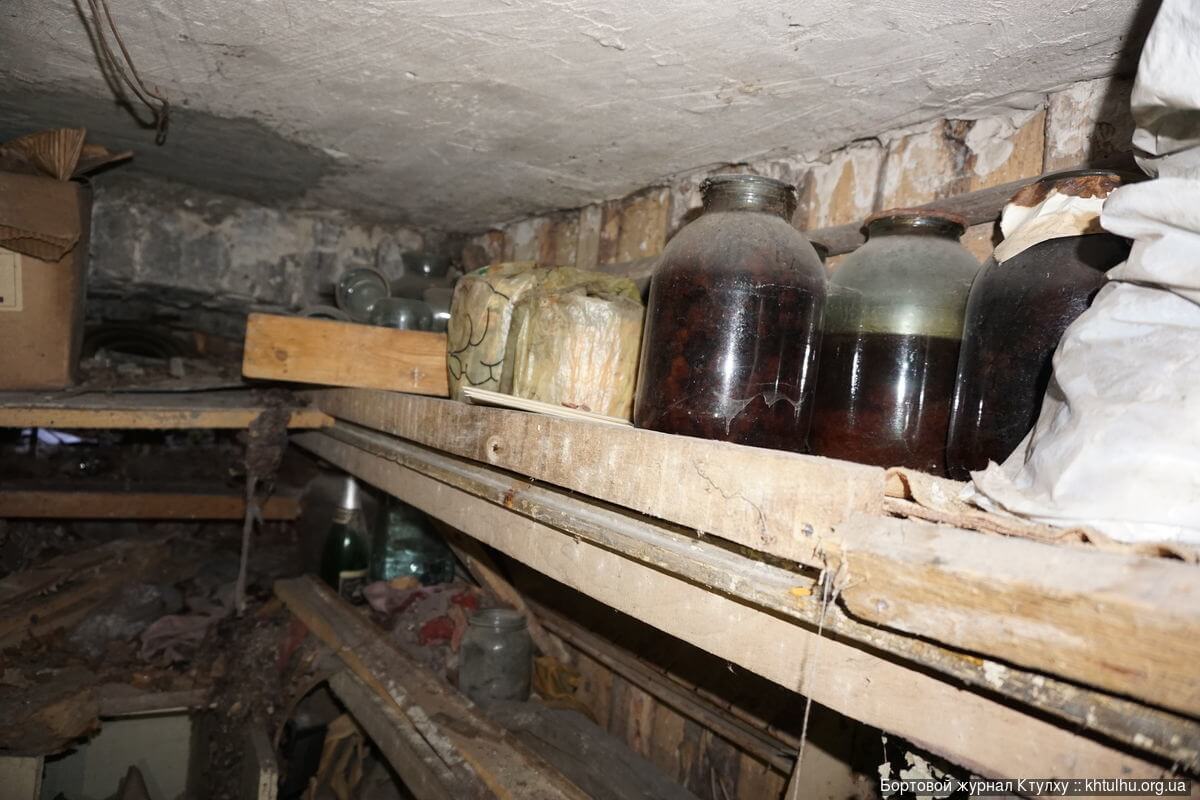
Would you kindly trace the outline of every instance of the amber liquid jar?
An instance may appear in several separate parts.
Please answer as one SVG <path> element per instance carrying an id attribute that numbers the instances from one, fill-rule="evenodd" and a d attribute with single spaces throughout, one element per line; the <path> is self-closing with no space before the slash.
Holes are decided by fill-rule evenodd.
<path id="1" fill-rule="evenodd" d="M 999 263 L 989 257 L 971 288 L 957 373 L 955 400 L 947 447 L 949 477 L 967 481 L 970 472 L 985 469 L 989 461 L 1002 462 L 1014 451 L 1036 422 L 1052 371 L 1053 354 L 1065 330 L 1089 305 L 1106 280 L 1105 273 L 1128 258 L 1130 241 L 1101 230 L 1096 224 L 1095 232 L 1044 240 Z M 1123 182 L 1121 174 L 1104 171 L 1078 171 L 1049 176 L 1015 195 L 1012 202 L 1030 205 L 1041 202 L 1050 191 L 1070 197 L 1104 198 Z"/>
<path id="2" fill-rule="evenodd" d="M 811 416 L 819 326 L 826 293 L 825 273 L 813 247 L 789 222 L 795 208 L 795 189 L 779 181 L 752 175 L 725 175 L 707 179 L 702 186 L 704 212 L 679 232 L 667 246 L 651 281 L 634 415 L 636 427 L 768 448 L 803 451 Z"/>
<path id="3" fill-rule="evenodd" d="M 946 441 L 963 317 L 968 291 L 980 264 L 959 242 L 966 224 L 954 215 L 889 210 L 867 220 L 868 241 L 845 260 L 832 277 L 826 313 L 811 437 L 812 450 L 815 454 L 886 467 L 903 466 L 938 475 L 944 474 Z"/>

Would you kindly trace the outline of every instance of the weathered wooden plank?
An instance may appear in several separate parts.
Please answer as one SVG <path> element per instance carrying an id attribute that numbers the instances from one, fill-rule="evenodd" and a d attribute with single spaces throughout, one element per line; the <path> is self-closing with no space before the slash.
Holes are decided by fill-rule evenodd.
<path id="1" fill-rule="evenodd" d="M 889 627 L 1000 657 L 1009 662 L 1069 676 L 1080 681 L 1194 715 L 1200 713 L 1200 567 L 1180 562 L 984 535 L 919 521 L 862 517 L 838 528 L 847 579 L 842 598 L 852 614 Z"/>
<path id="2" fill-rule="evenodd" d="M 456 800 L 460 796 L 468 796 L 472 789 L 448 767 L 416 729 L 411 721 L 392 703 L 377 694 L 351 672 L 343 671 L 332 676 L 329 682 L 330 687 L 366 732 L 417 800 Z M 456 796 L 452 791 L 464 793 Z"/>
<path id="3" fill-rule="evenodd" d="M 410 469 L 606 549 L 815 628 L 821 621 L 830 634 L 931 669 L 964 683 L 1038 709 L 1085 729 L 1097 731 L 1139 749 L 1145 748 L 1192 768 L 1200 764 L 1200 724 L 1138 703 L 1080 687 L 1046 675 L 1032 673 L 989 659 L 945 649 L 928 641 L 859 622 L 834 607 L 822 618 L 819 590 L 814 577 L 767 564 L 703 542 L 692 535 L 670 530 L 645 518 L 615 510 L 551 488 L 536 485 L 497 470 L 458 459 L 340 422 L 326 434 L 300 433 L 295 441 L 329 460 L 336 460 L 336 440 Z"/>
<path id="4" fill-rule="evenodd" d="M 1070 777 L 1105 775 L 1151 776 L 1163 772 L 1159 767 L 1094 740 L 835 639 L 817 636 L 810 629 L 563 532 L 349 445 L 321 436 L 329 445 L 312 447 L 329 461 L 560 582 L 662 630 L 813 699 L 845 715 L 892 732 L 983 775 L 1014 776 L 1040 774 Z"/>
<path id="5" fill-rule="evenodd" d="M 304 383 L 381 389 L 444 397 L 449 395 L 446 365 L 446 336 L 442 333 L 397 330 L 390 328 L 335 321 L 254 313 L 249 315 L 244 345 L 243 374 L 247 377 Z"/>
<path id="6" fill-rule="evenodd" d="M 456 798 L 495 796 L 503 800 L 585 800 L 577 788 L 505 734 L 503 730 L 480 714 L 471 702 L 423 666 L 408 657 L 343 600 L 311 576 L 277 581 L 274 591 L 287 607 L 346 664 L 347 668 L 381 698 L 393 702 L 396 711 L 407 718 L 444 763 L 458 776 L 461 786 L 450 793 Z"/>
<path id="7" fill-rule="evenodd" d="M 127 491 L 95 491 L 60 489 L 47 490 L 0 489 L 0 518 L 103 519 L 160 519 L 242 520 L 245 514 L 245 500 L 241 494 Z M 264 520 L 294 520 L 300 515 L 300 504 L 298 498 L 275 495 L 260 505 L 260 511 Z"/>
<path id="8" fill-rule="evenodd" d="M 308 394 L 320 408 L 336 417 L 454 454 L 500 467 L 785 558 L 816 566 L 824 564 L 816 549 L 819 539 L 856 513 L 878 513 L 882 510 L 884 478 L 882 469 L 852 463 L 636 429 L 621 429 L 538 415 L 390 393 L 325 389 Z"/>
<path id="9" fill-rule="evenodd" d="M 206 392 L 180 392 L 107 394 L 93 393 L 74 395 L 67 393 L 0 393 L 0 427 L 15 428 L 101 429 L 245 429 L 266 407 L 249 391 L 210 391 Z M 328 416 L 313 408 L 298 408 L 291 411 L 289 428 L 308 429 L 328 426 L 333 422 Z"/>
<path id="10" fill-rule="evenodd" d="M 644 797 L 659 800 L 698 800 L 695 796 L 673 781 L 619 738 L 603 730 L 577 711 L 546 706 L 536 702 L 503 701 L 490 703 L 485 708 L 489 717 L 496 720 L 570 779 L 594 800 L 637 800 Z"/>
<path id="11" fill-rule="evenodd" d="M 41 756 L 32 757 L 18 756 L 0 756 L 0 800 L 40 800 L 44 764 Z"/>

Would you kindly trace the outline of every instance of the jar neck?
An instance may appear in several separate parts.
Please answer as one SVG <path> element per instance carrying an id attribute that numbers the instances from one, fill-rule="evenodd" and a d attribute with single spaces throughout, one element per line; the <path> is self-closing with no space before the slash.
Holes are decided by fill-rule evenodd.
<path id="1" fill-rule="evenodd" d="M 743 211 L 765 213 L 780 217 L 790 222 L 796 207 L 796 199 L 793 187 L 774 179 L 750 175 L 723 175 L 707 179 L 702 185 L 704 213 Z"/>
<path id="2" fill-rule="evenodd" d="M 498 609 L 485 609 L 477 612 L 468 619 L 468 624 L 472 627 L 480 628 L 495 632 L 513 632 L 522 630 L 527 627 L 527 621 L 524 615 L 514 610 L 496 608 Z"/>
<path id="3" fill-rule="evenodd" d="M 965 231 L 963 225 L 956 221 L 938 216 L 897 216 L 873 219 L 867 222 L 867 239 L 891 235 L 911 235 L 932 236 L 958 242 Z"/>

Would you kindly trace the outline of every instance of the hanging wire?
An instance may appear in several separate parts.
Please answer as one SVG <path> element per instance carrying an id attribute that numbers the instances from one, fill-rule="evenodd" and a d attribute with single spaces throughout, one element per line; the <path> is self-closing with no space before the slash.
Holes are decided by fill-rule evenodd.
<path id="1" fill-rule="evenodd" d="M 91 12 L 93 25 L 100 53 L 110 71 L 121 79 L 139 100 L 149 108 L 154 116 L 155 140 L 158 145 L 165 145 L 170 118 L 170 103 L 156 88 L 151 88 L 143 81 L 121 36 L 106 0 L 86 0 Z M 105 22 L 120 52 L 120 58 L 114 51 L 105 32 Z"/>
<path id="2" fill-rule="evenodd" d="M 784 796 L 786 800 L 799 800 L 801 788 L 801 770 L 807 739 L 812 702 L 812 697 L 810 684 L 811 673 L 816 661 L 817 650 L 821 642 L 828 609 L 838 596 L 841 585 L 834 587 L 835 577 L 827 567 L 821 572 L 819 580 L 822 589 L 820 614 L 815 638 L 812 650 L 804 666 L 801 689 L 806 696 L 798 754 Z"/>

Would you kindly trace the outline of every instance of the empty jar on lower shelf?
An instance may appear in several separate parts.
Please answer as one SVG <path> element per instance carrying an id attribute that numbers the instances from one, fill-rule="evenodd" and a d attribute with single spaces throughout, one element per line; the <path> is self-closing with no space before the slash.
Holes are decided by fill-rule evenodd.
<path id="1" fill-rule="evenodd" d="M 479 610 L 471 615 L 461 644 L 459 674 L 459 689 L 475 702 L 486 702 L 490 700 L 527 700 L 530 695 L 533 649 L 526 618 L 521 612 L 506 607 Z"/>

